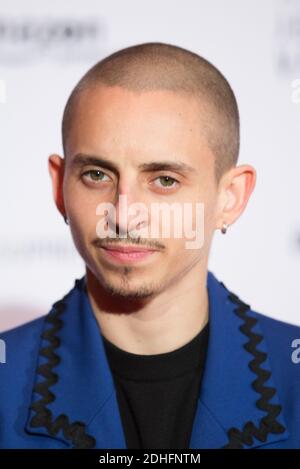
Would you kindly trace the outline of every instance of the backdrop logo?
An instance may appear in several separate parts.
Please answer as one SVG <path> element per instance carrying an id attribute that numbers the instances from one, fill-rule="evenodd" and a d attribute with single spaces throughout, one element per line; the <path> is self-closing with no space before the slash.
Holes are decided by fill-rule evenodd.
<path id="1" fill-rule="evenodd" d="M 88 59 L 99 58 L 99 51 L 106 37 L 106 25 L 100 18 L 74 18 L 70 17 L 66 18 L 14 18 L 0 17 L 0 59 L 2 63 L 17 64 L 38 61 L 45 59 L 64 61 L 84 60 Z"/>
<path id="2" fill-rule="evenodd" d="M 278 0 L 275 4 L 275 41 L 274 45 L 275 57 L 275 66 L 279 73 L 286 76 L 292 76 L 300 73 L 300 4 L 299 0 Z"/>

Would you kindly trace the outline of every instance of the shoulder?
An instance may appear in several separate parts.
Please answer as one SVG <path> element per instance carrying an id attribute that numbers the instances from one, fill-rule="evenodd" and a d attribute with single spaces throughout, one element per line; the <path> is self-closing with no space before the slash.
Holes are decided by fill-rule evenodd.
<path id="1" fill-rule="evenodd" d="M 5 343 L 6 349 L 7 359 L 13 356 L 17 352 L 24 357 L 24 354 L 29 347 L 34 343 L 36 343 L 37 339 L 39 338 L 46 315 L 45 315 L 17 327 L 4 332 L 0 333 L 0 339 Z"/>
<path id="2" fill-rule="evenodd" d="M 266 346 L 265 349 L 267 360 L 269 360 L 272 379 L 276 386 L 287 424 L 291 434 L 298 435 L 300 423 L 300 397 L 299 393 L 300 385 L 300 327 L 278 320 L 272 318 L 260 313 L 256 313 L 263 335 Z M 264 368 L 264 362 L 261 367 Z"/>
<path id="3" fill-rule="evenodd" d="M 7 363 L 9 363 L 20 358 L 24 361 L 26 356 L 34 347 L 38 347 L 41 340 L 41 336 L 45 323 L 51 315 L 51 313 L 69 297 L 71 297 L 73 292 L 78 288 L 84 288 L 85 276 L 80 279 L 76 279 L 72 288 L 60 299 L 53 303 L 51 309 L 45 314 L 36 319 L 17 327 L 4 332 L 0 332 L 0 339 L 4 345 L 5 343 Z"/>
<path id="4" fill-rule="evenodd" d="M 300 387 L 300 326 L 291 324 L 257 311 L 247 304 L 221 282 L 216 279 L 212 273 L 209 273 L 208 284 L 215 294 L 222 298 L 225 303 L 228 299 L 242 309 L 244 320 L 248 317 L 247 326 L 248 332 L 250 335 L 258 351 L 264 352 L 261 356 L 264 360 L 261 364 L 262 368 L 268 368 L 267 361 L 269 363 L 273 378 L 283 398 L 289 397 L 294 402 L 298 402 L 300 411 L 300 396 L 298 396 Z M 244 345 L 247 351 L 249 345 L 246 341 Z"/>
<path id="5" fill-rule="evenodd" d="M 300 377 L 300 326 L 276 319 L 269 314 L 265 314 L 254 309 L 250 305 L 246 303 L 234 292 L 228 288 L 224 283 L 217 280 L 211 272 L 209 272 L 208 283 L 215 294 L 220 296 L 225 301 L 229 300 L 238 307 L 242 307 L 244 317 L 249 315 L 249 320 L 248 327 L 254 331 L 252 332 L 264 336 L 260 339 L 256 338 L 261 347 L 267 347 L 264 351 L 270 355 L 275 367 L 285 364 L 286 369 L 296 371 L 295 366 L 297 360 L 299 364 L 297 369 L 298 377 Z M 250 318 L 255 319 L 254 324 Z M 295 359 L 298 352 L 298 359 Z"/>
<path id="6" fill-rule="evenodd" d="M 44 316 L 15 328 L 0 334 L 1 344 L 5 350 L 4 355 L 2 349 L 2 356 L 6 358 L 1 360 L 0 367 L 0 418 L 1 422 L 0 427 L 0 433 L 2 433 L 11 427 L 11 421 L 17 422 L 20 415 L 24 421 L 26 420 L 28 407 L 22 405 L 23 402 L 29 403 L 32 390 L 39 351 L 40 338 L 45 317 Z"/>
<path id="7" fill-rule="evenodd" d="M 36 330 L 40 330 L 41 326 L 46 316 L 45 314 L 35 319 L 13 328 L 0 333 L 1 338 L 6 338 L 4 339 L 11 340 L 16 339 L 22 337 L 27 337 L 31 335 Z"/>
<path id="8" fill-rule="evenodd" d="M 7 331 L 0 333 L 0 338 L 2 346 L 2 362 L 0 365 L 0 374 L 8 383 L 11 379 L 15 379 L 16 370 L 18 370 L 18 375 L 21 376 L 25 370 L 31 367 L 35 361 L 34 357 L 36 357 L 43 325 L 46 315 Z M 3 385 L 1 387 L 3 390 Z"/>
<path id="9" fill-rule="evenodd" d="M 269 340 L 275 340 L 281 342 L 285 343 L 286 340 L 290 340 L 296 337 L 300 338 L 300 326 L 282 321 L 256 311 L 256 314 L 260 323 L 263 328 L 266 335 Z"/>
<path id="10" fill-rule="evenodd" d="M 264 336 L 272 363 L 272 367 L 285 376 L 289 375 L 295 375 L 298 380 L 298 384 L 300 384 L 300 327 L 265 315 L 261 313 L 255 312 L 257 318 Z"/>
<path id="11" fill-rule="evenodd" d="M 271 392 L 270 397 L 273 397 L 273 389 L 267 384 L 272 382 L 276 389 L 279 397 L 279 402 L 283 409 L 285 420 L 292 435 L 298 435 L 300 424 L 300 397 L 299 393 L 300 385 L 300 327 L 274 318 L 270 316 L 257 311 L 245 303 L 236 295 L 226 288 L 224 284 L 221 282 L 224 298 L 230 298 L 243 312 L 243 318 L 249 319 L 240 327 L 247 328 L 248 341 L 245 336 L 244 348 L 249 352 L 250 342 L 254 345 L 255 350 L 253 359 L 249 364 L 251 371 L 255 362 L 261 369 L 264 382 L 264 391 L 266 395 Z"/>
<path id="12" fill-rule="evenodd" d="M 73 306 L 78 300 L 76 295 L 76 291 L 83 290 L 85 287 L 85 275 L 83 277 L 74 281 L 74 284 L 68 292 L 60 299 L 53 303 L 50 311 L 34 320 L 17 327 L 4 332 L 0 333 L 0 339 L 6 350 L 6 364 L 10 364 L 15 363 L 19 360 L 26 363 L 26 359 L 31 352 L 40 345 L 42 331 L 45 326 L 45 322 L 50 321 L 51 314 L 66 303 L 67 299 Z"/>

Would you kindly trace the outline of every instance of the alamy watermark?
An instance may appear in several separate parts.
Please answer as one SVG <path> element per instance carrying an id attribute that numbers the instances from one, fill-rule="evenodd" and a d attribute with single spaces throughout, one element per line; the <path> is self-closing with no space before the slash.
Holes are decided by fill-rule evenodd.
<path id="1" fill-rule="evenodd" d="M 291 356 L 292 362 L 295 364 L 299 364 L 300 362 L 300 338 L 298 339 L 294 339 L 291 344 L 291 347 L 295 349 L 292 353 Z"/>
<path id="2" fill-rule="evenodd" d="M 99 203 L 96 209 L 96 214 L 101 216 L 96 226 L 96 233 L 99 238 L 125 238 L 129 236 L 131 238 L 158 239 L 163 238 L 181 238 L 186 239 L 185 245 L 186 249 L 198 249 L 202 247 L 204 243 L 204 203 L 173 203 L 169 204 L 165 202 L 161 203 L 151 203 L 149 208 L 145 203 L 133 203 L 128 206 L 127 201 L 127 195 L 119 195 L 118 218 L 118 224 L 121 229 L 117 235 L 116 224 L 117 226 L 117 210 L 114 204 L 110 203 Z"/>
<path id="3" fill-rule="evenodd" d="M 0 364 L 2 364 L 6 363 L 6 344 L 4 340 L 0 339 Z"/>

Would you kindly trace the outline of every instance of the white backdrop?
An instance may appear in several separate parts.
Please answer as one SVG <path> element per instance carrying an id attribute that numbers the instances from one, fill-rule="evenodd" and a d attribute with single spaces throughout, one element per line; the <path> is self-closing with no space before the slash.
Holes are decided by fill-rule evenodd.
<path id="1" fill-rule="evenodd" d="M 230 228 L 226 236 L 216 233 L 210 260 L 210 269 L 233 291 L 257 310 L 271 316 L 300 325 L 299 294 L 300 234 L 300 141 L 300 105 L 299 101 L 300 77 L 300 0 L 143 0 L 93 0 L 77 1 L 1 0 L 0 9 L 0 158 L 1 165 L 0 196 L 1 221 L 0 238 L 0 331 L 46 313 L 54 302 L 67 292 L 84 272 L 83 262 L 74 249 L 68 229 L 54 207 L 46 159 L 51 152 L 61 152 L 60 127 L 64 104 L 73 86 L 89 67 L 106 55 L 122 47 L 148 41 L 168 42 L 190 49 L 206 57 L 222 71 L 230 82 L 238 99 L 241 117 L 241 144 L 240 163 L 250 163 L 256 167 L 258 174 L 257 186 L 246 211 L 237 223 Z"/>

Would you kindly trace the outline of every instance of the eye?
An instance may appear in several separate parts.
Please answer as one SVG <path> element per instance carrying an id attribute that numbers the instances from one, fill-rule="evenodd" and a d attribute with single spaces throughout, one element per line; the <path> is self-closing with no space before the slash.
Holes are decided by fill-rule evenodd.
<path id="1" fill-rule="evenodd" d="M 96 183 L 109 180 L 109 178 L 103 171 L 99 170 L 89 170 L 82 174 L 82 176 L 85 180 L 89 182 Z"/>
<path id="2" fill-rule="evenodd" d="M 164 176 L 160 176 L 154 180 L 156 181 L 154 182 L 159 181 L 159 183 L 155 183 L 156 186 L 160 188 L 168 190 L 170 187 L 171 189 L 177 186 L 178 181 L 170 176 L 166 176 L 168 175 Z"/>

